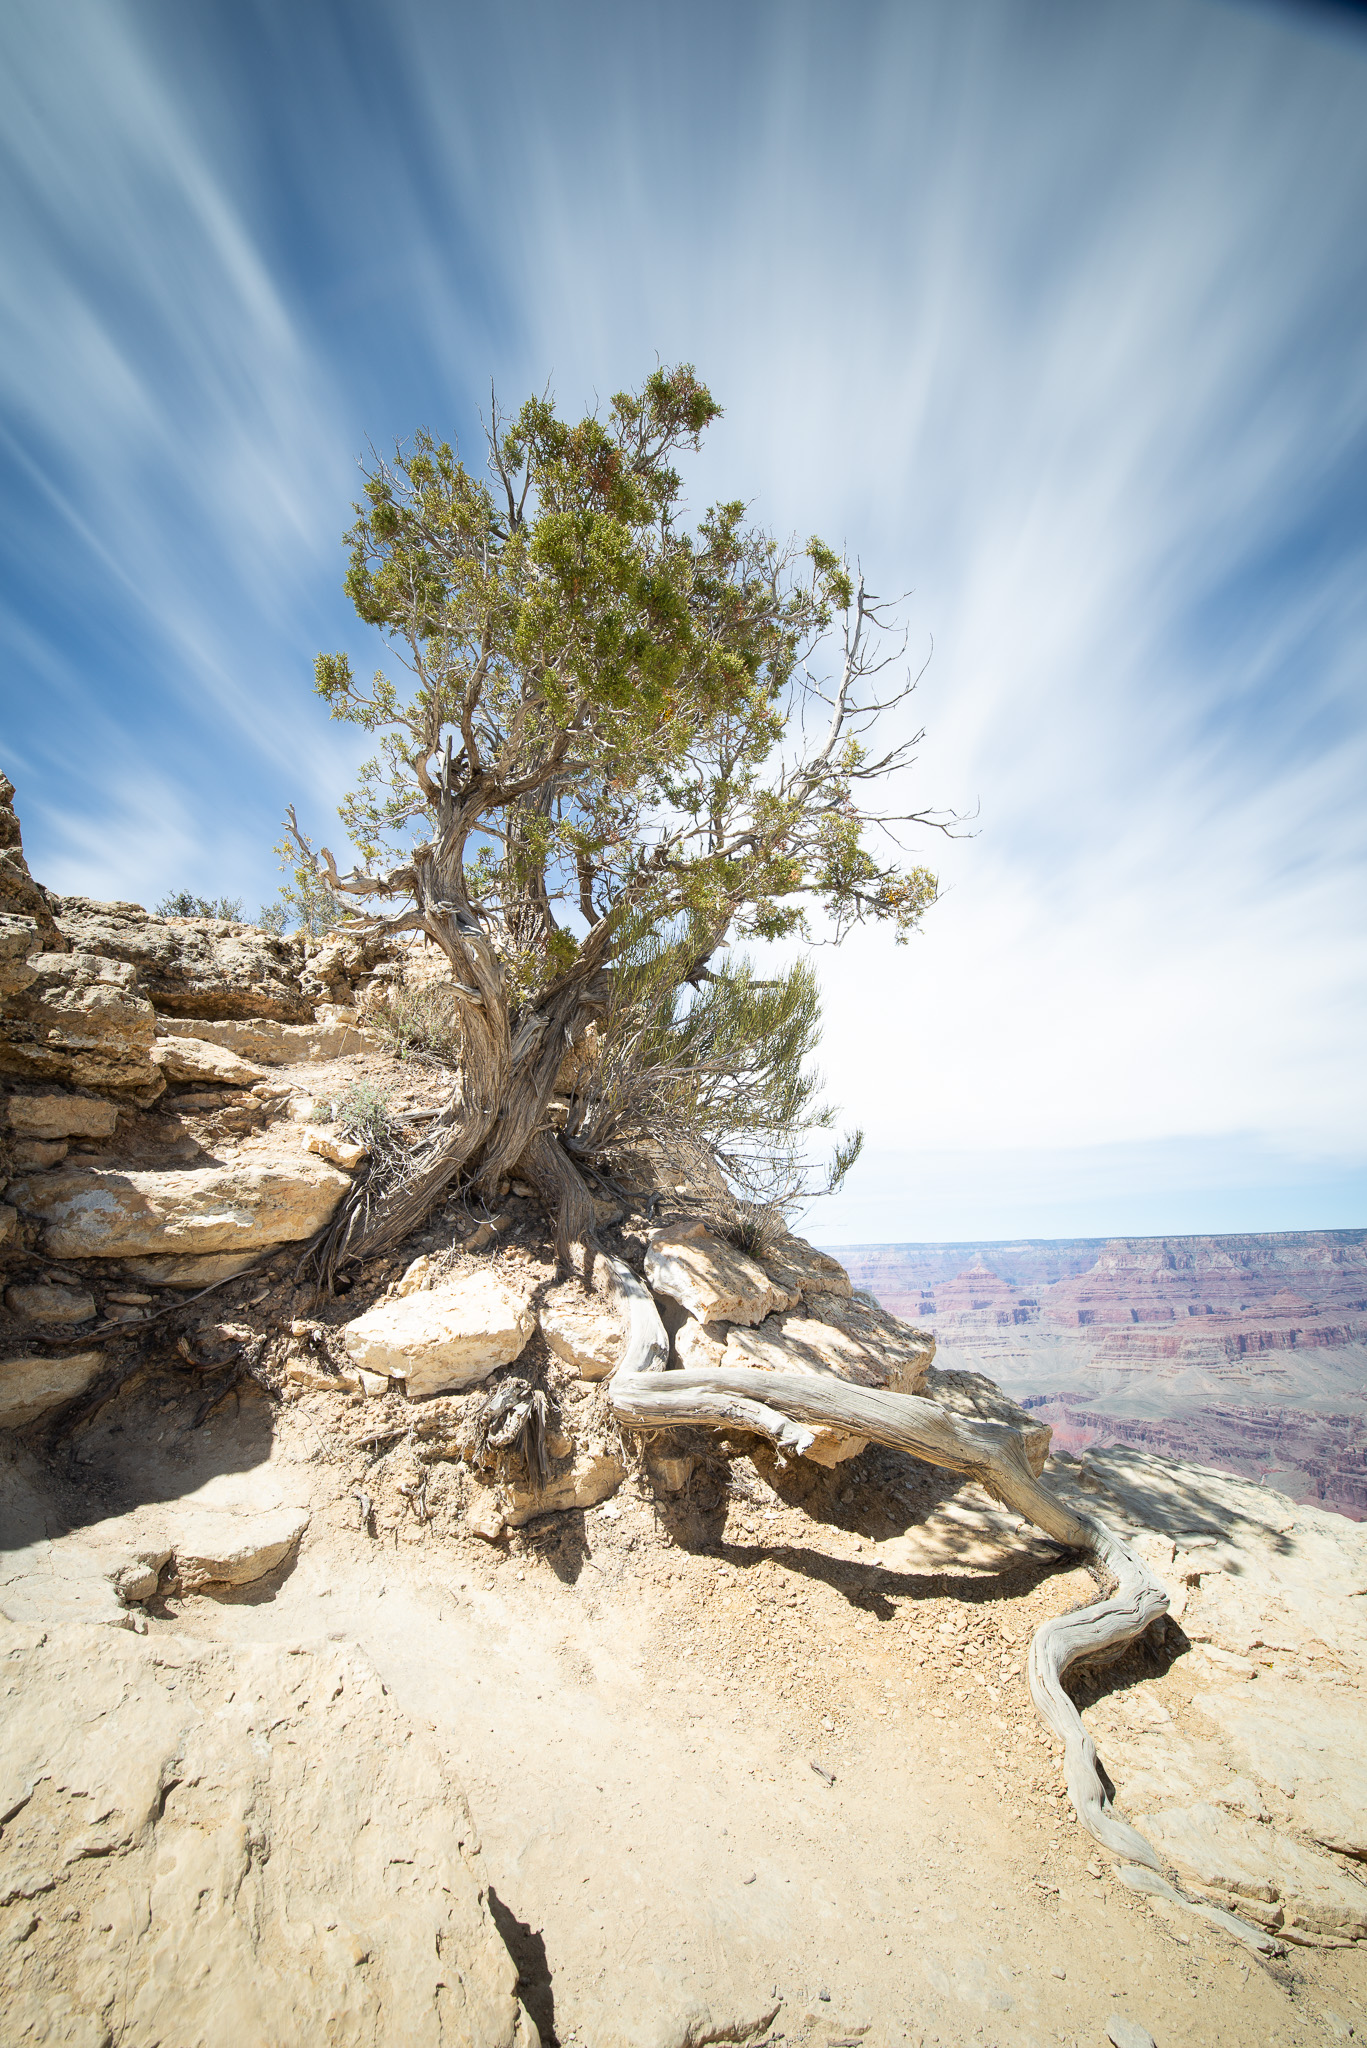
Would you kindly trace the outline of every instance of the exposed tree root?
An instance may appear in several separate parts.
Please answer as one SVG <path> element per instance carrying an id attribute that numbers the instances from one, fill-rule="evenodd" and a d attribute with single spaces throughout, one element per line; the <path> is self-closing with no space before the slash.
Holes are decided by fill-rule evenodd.
<path id="1" fill-rule="evenodd" d="M 667 1371 L 668 1341 L 650 1292 L 622 1261 L 604 1258 L 627 1324 L 627 1343 L 609 1387 L 614 1414 L 624 1428 L 641 1429 L 686 1425 L 737 1427 L 759 1432 L 786 1451 L 800 1454 L 812 1441 L 812 1426 L 825 1424 L 905 1451 L 923 1461 L 965 1474 L 1061 1544 L 1086 1554 L 1115 1584 L 1107 1597 L 1042 1625 L 1030 1645 L 1029 1684 L 1038 1713 L 1064 1743 L 1067 1786 L 1079 1821 L 1116 1856 L 1158 1872 L 1163 1866 L 1149 1842 L 1115 1813 L 1098 1768 L 1095 1746 L 1061 1680 L 1072 1663 L 1133 1641 L 1168 1607 L 1168 1593 L 1140 1558 L 1096 1518 L 1077 1514 L 1033 1476 L 1018 1432 L 1005 1424 L 967 1420 L 922 1397 L 864 1389 L 841 1380 L 726 1368 L 709 1371 Z"/>

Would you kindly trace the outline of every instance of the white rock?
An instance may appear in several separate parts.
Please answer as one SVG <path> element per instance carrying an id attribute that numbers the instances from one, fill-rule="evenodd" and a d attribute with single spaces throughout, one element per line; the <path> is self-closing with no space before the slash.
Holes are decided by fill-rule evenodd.
<path id="1" fill-rule="evenodd" d="M 174 1552 L 181 1583 L 188 1590 L 218 1586 L 238 1586 L 254 1582 L 276 1568 L 294 1549 L 308 1525 L 310 1516 L 300 1508 L 284 1507 L 251 1513 L 205 1510 L 190 1512 L 175 1523 Z"/>
<path id="2" fill-rule="evenodd" d="M 116 1105 L 107 1101 L 67 1094 L 15 1095 L 8 1098 L 8 1125 L 16 1135 L 40 1139 L 56 1139 L 73 1137 L 102 1138 L 112 1136 L 116 1128 L 118 1111 Z"/>
<path id="3" fill-rule="evenodd" d="M 344 1169 L 355 1170 L 369 1158 L 369 1151 L 366 1146 L 339 1133 L 333 1127 L 315 1127 L 307 1130 L 303 1141 L 304 1151 L 330 1160 Z"/>
<path id="4" fill-rule="evenodd" d="M 538 1311 L 541 1330 L 551 1351 L 588 1381 L 610 1377 L 621 1356 L 624 1339 L 620 1323 L 609 1307 L 595 1296 L 585 1294 L 578 1281 L 568 1281 L 545 1292 Z"/>
<path id="5" fill-rule="evenodd" d="M 776 1284 L 758 1263 L 709 1233 L 701 1223 L 667 1226 L 654 1234 L 645 1259 L 645 1278 L 652 1291 L 669 1295 L 701 1323 L 721 1321 L 745 1325 L 756 1325 L 773 1313 L 789 1306 L 797 1297 L 794 1289 Z"/>
<path id="6" fill-rule="evenodd" d="M 248 1086 L 264 1078 L 263 1068 L 240 1057 L 229 1048 L 191 1036 L 158 1037 L 150 1057 L 169 1082 L 219 1085 Z"/>
<path id="7" fill-rule="evenodd" d="M 1000 1422 L 1020 1430 L 1029 1466 L 1037 1476 L 1042 1472 L 1049 1453 L 1052 1436 L 1051 1428 L 1015 1402 L 985 1375 L 969 1372 L 932 1369 L 928 1371 L 922 1393 L 954 1412 L 969 1419 Z M 926 1337 L 933 1346 L 929 1333 L 917 1333 Z"/>
<path id="8" fill-rule="evenodd" d="M 389 1291 L 392 1297 L 403 1298 L 425 1290 L 433 1276 L 433 1261 L 430 1255 L 424 1254 L 414 1259 Z"/>
<path id="9" fill-rule="evenodd" d="M 1367 1887 L 1324 1856 L 1271 1829 L 1201 1802 L 1194 1806 L 1141 1817 L 1137 1824 L 1192 1882 L 1243 1916 L 1288 1935 L 1305 1934 L 1360 1939 L 1367 1935 Z"/>
<path id="10" fill-rule="evenodd" d="M 794 1302 L 800 1297 L 818 1293 L 850 1296 L 853 1291 L 849 1275 L 837 1260 L 798 1237 L 784 1235 L 772 1249 L 756 1255 L 758 1262 L 778 1287 L 788 1292 Z"/>
<path id="11" fill-rule="evenodd" d="M 58 1285 L 36 1284 L 10 1286 L 5 1292 L 5 1303 L 12 1313 L 29 1320 L 63 1324 L 75 1324 L 91 1319 L 97 1310 L 93 1296 L 84 1289 Z"/>
<path id="12" fill-rule="evenodd" d="M 295 1155 L 290 1158 L 243 1158 L 227 1164 L 167 1171 L 83 1169 L 14 1181 L 8 1193 L 23 1216 L 44 1225 L 43 1247 L 58 1258 L 120 1258 L 250 1250 L 308 1238 L 326 1222 L 351 1184 L 347 1176 L 329 1163 Z"/>
<path id="13" fill-rule="evenodd" d="M 718 1369 L 725 1361 L 730 1325 L 723 1323 L 705 1324 L 693 1318 L 686 1318 L 674 1334 L 673 1346 L 676 1362 L 681 1369 L 697 1371 Z"/>
<path id="14" fill-rule="evenodd" d="M 376 1048 L 379 1042 L 373 1035 L 334 1015 L 313 1024 L 289 1024 L 266 1018 L 205 1020 L 176 1017 L 177 1033 L 225 1048 L 245 1060 L 272 1066 L 324 1061 Z M 320 1012 L 332 1006 L 319 1005 Z"/>
<path id="15" fill-rule="evenodd" d="M 103 1366 L 103 1354 L 99 1349 L 46 1358 L 23 1356 L 0 1360 L 0 1429 L 20 1428 L 46 1412 L 79 1396 Z"/>
<path id="16" fill-rule="evenodd" d="M 515 1485 L 504 1518 L 506 1527 L 519 1528 L 544 1514 L 592 1507 L 610 1497 L 620 1485 L 626 1474 L 624 1463 L 610 1453 L 586 1451 L 576 1455 L 568 1469 L 552 1476 L 540 1494 Z"/>
<path id="17" fill-rule="evenodd" d="M 537 1325 L 527 1290 L 482 1268 L 408 1297 L 383 1300 L 341 1330 L 342 1342 L 355 1363 L 369 1371 L 405 1377 L 410 1397 L 421 1398 L 481 1381 L 493 1370 L 518 1358 Z"/>

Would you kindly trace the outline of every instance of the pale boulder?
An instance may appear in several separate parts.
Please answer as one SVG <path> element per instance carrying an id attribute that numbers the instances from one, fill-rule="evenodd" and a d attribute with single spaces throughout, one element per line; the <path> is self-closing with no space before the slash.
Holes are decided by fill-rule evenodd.
<path id="1" fill-rule="evenodd" d="M 928 1373 L 922 1390 L 927 1397 L 966 1419 L 992 1421 L 1019 1430 L 1030 1468 L 1037 1476 L 1043 1471 L 1052 1439 L 1052 1429 L 1021 1407 L 984 1375 L 969 1372 L 932 1369 Z"/>
<path id="2" fill-rule="evenodd" d="M 115 1104 L 100 1099 L 69 1094 L 17 1095 L 8 1097 L 8 1127 L 15 1135 L 36 1139 L 60 1139 L 73 1137 L 106 1138 L 115 1134 L 118 1112 Z"/>
<path id="3" fill-rule="evenodd" d="M 249 1087 L 264 1078 L 264 1068 L 243 1059 L 230 1049 L 189 1036 L 160 1036 L 153 1048 L 151 1057 L 168 1082 Z"/>
<path id="4" fill-rule="evenodd" d="M 420 1398 L 473 1384 L 519 1356 L 537 1326 L 528 1290 L 487 1270 L 477 1270 L 413 1295 L 381 1301 L 342 1330 L 342 1342 L 356 1366 L 406 1380 L 409 1397 Z"/>
<path id="5" fill-rule="evenodd" d="M 313 1126 L 307 1130 L 304 1140 L 304 1151 L 326 1159 L 349 1171 L 359 1168 L 369 1157 L 368 1148 L 362 1143 L 346 1137 L 330 1126 Z"/>
<path id="6" fill-rule="evenodd" d="M 587 1381 L 608 1378 L 616 1367 L 623 1348 L 623 1332 L 615 1314 L 600 1298 L 586 1294 L 578 1281 L 568 1281 L 546 1291 L 538 1310 L 541 1330 L 551 1351 Z"/>
<path id="7" fill-rule="evenodd" d="M 89 1320 L 96 1314 L 96 1302 L 86 1289 L 52 1284 L 13 1285 L 5 1290 L 5 1306 L 15 1315 L 28 1320 L 45 1322 L 59 1325 L 76 1324 Z"/>
<path id="8" fill-rule="evenodd" d="M 247 1585 L 265 1576 L 283 1562 L 296 1547 L 311 1518 L 303 1509 L 288 1506 L 245 1513 L 211 1509 L 195 1510 L 176 1523 L 173 1549 L 182 1586 L 187 1590 Z"/>
<path id="9" fill-rule="evenodd" d="M 652 1291 L 678 1301 L 697 1321 L 757 1325 L 774 1312 L 788 1308 L 797 1297 L 794 1289 L 777 1284 L 756 1261 L 709 1233 L 702 1223 L 667 1226 L 654 1234 L 645 1258 L 645 1278 Z"/>
<path id="10" fill-rule="evenodd" d="M 97 1349 L 50 1358 L 31 1356 L 13 1357 L 0 1361 L 0 1429 L 16 1429 L 81 1395 L 103 1366 L 103 1353 Z"/>
<path id="11" fill-rule="evenodd" d="M 504 1520 L 507 1528 L 520 1528 L 543 1514 L 590 1508 L 611 1497 L 626 1476 L 626 1467 L 618 1457 L 607 1451 L 579 1451 L 564 1470 L 554 1472 L 540 1493 L 514 1483 Z"/>
<path id="12" fill-rule="evenodd" d="M 788 1292 L 792 1301 L 818 1293 L 850 1296 L 853 1291 L 849 1275 L 836 1259 L 795 1236 L 784 1236 L 770 1249 L 756 1255 L 759 1263 L 776 1286 Z"/>
<path id="13" fill-rule="evenodd" d="M 678 1327 L 673 1338 L 674 1357 L 680 1369 L 692 1371 L 715 1370 L 725 1363 L 729 1326 L 725 1324 L 705 1324 L 687 1317 Z"/>
<path id="14" fill-rule="evenodd" d="M 327 1222 L 351 1181 L 330 1163 L 297 1156 L 244 1158 L 227 1164 L 168 1171 L 84 1169 L 15 1181 L 8 1193 L 21 1214 L 44 1227 L 43 1248 L 51 1256 L 62 1258 L 118 1258 L 250 1251 L 308 1238 Z"/>

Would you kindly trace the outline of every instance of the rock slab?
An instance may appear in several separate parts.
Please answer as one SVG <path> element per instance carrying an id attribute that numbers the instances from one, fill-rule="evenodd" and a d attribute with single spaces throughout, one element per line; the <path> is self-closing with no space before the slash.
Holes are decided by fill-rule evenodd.
<path id="1" fill-rule="evenodd" d="M 243 1158 L 225 1165 L 162 1172 L 106 1169 L 64 1171 L 15 1181 L 8 1196 L 23 1216 L 44 1226 L 43 1248 L 49 1256 L 61 1258 L 123 1258 L 248 1251 L 308 1238 L 326 1223 L 350 1184 L 349 1177 L 328 1163 L 300 1154 L 287 1158 Z"/>
<path id="2" fill-rule="evenodd" d="M 7 1957 L 6 2040 L 17 2048 L 48 2041 L 98 2048 L 112 2039 L 106 2016 L 115 2009 L 125 2043 L 197 2043 L 199 2048 L 385 2048 L 399 2040 L 413 2048 L 536 2048 L 537 2033 L 516 1998 L 516 1969 L 490 1917 L 476 1839 L 465 1802 L 442 1759 L 394 1707 L 370 1664 L 348 1644 L 232 1649 L 178 1637 L 173 1643 L 71 1625 L 0 1628 L 0 1799 L 11 1818 L 0 1841 L 0 1891 L 28 1900 L 25 1937 Z"/>
<path id="3" fill-rule="evenodd" d="M 410 1398 L 420 1398 L 477 1383 L 498 1367 L 515 1361 L 536 1329 L 536 1315 L 526 1291 L 488 1270 L 476 1270 L 427 1290 L 380 1302 L 342 1329 L 344 1347 L 358 1367 L 405 1380 Z"/>

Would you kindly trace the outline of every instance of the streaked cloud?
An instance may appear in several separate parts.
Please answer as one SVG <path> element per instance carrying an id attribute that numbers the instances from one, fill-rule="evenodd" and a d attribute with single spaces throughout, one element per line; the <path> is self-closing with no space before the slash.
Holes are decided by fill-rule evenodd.
<path id="1" fill-rule="evenodd" d="M 872 938 L 825 958 L 832 1084 L 881 1156 L 902 1161 L 973 1157 L 1022 1203 L 1014 1160 L 1073 1161 L 1100 1231 L 1151 1171 L 1203 1192 L 1210 1228 L 1246 1194 L 1320 1188 L 1332 1224 L 1367 1153 L 1364 614 L 1367 40 L 1346 17 L 1175 0 L 1135 9 L 1084 3 L 699 9 L 681 19 L 622 7 L 258 6 L 13 7 L 0 92 L 9 293 L 0 328 L 0 427 L 13 462 L 0 510 L 6 566 L 7 747 L 38 869 L 61 886 L 147 898 L 174 884 L 269 896 L 273 824 L 291 797 L 322 824 L 355 756 L 307 693 L 315 648 L 365 642 L 342 610 L 338 545 L 361 447 L 427 422 L 474 445 L 489 374 L 510 397 L 551 378 L 566 407 L 606 394 L 661 358 L 694 358 L 728 408 L 700 466 L 699 489 L 741 490 L 772 525 L 849 541 L 884 589 L 913 585 L 912 633 L 937 649 L 917 707 L 929 728 L 913 796 L 980 810 L 977 837 L 933 849 L 949 886 L 923 937 L 902 953 Z M 937 1235 L 923 1202 L 871 1164 L 821 1226 L 830 1235 Z M 877 1184 L 887 1228 L 859 1227 Z"/>

